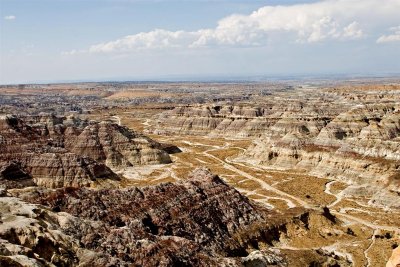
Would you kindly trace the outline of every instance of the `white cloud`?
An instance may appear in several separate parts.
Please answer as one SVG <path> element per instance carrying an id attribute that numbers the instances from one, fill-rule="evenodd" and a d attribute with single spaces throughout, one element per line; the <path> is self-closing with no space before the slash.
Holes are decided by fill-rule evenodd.
<path id="1" fill-rule="evenodd" d="M 15 20 L 16 18 L 16 16 L 12 15 L 8 15 L 3 18 L 6 20 Z"/>
<path id="2" fill-rule="evenodd" d="M 400 8 L 400 0 L 322 0 L 318 2 L 283 6 L 265 6 L 248 15 L 235 14 L 221 19 L 215 28 L 205 29 L 200 29 L 196 31 L 171 31 L 160 29 L 126 36 L 116 40 L 93 45 L 85 52 L 96 53 L 125 53 L 145 49 L 186 48 L 192 48 L 216 46 L 262 46 L 267 44 L 269 40 L 280 36 L 287 37 L 292 40 L 301 43 L 312 43 L 330 40 L 352 40 L 359 39 L 365 36 L 365 31 L 372 21 L 378 21 L 390 19 L 398 20 L 397 12 Z M 391 36 L 381 37 L 384 38 L 398 38 Z"/>
<path id="3" fill-rule="evenodd" d="M 66 51 L 61 52 L 61 55 L 64 56 L 71 56 L 81 54 L 83 54 L 87 52 L 86 50 L 80 50 L 72 49 L 74 50 Z"/>
<path id="4" fill-rule="evenodd" d="M 400 26 L 396 26 L 398 27 L 394 27 L 390 28 L 390 31 L 394 32 L 393 33 L 389 35 L 384 35 L 380 36 L 377 40 L 377 43 L 384 43 L 395 42 L 399 42 L 400 40 Z"/>
<path id="5" fill-rule="evenodd" d="M 360 28 L 358 23 L 354 21 L 354 22 L 351 23 L 343 29 L 343 35 L 341 35 L 345 38 L 355 39 L 363 37 L 364 33 L 363 32 Z"/>
<path id="6" fill-rule="evenodd" d="M 94 45 L 89 48 L 89 52 L 93 53 L 102 52 L 112 52 L 116 51 L 123 52 L 129 51 L 135 49 L 146 49 L 150 48 L 155 49 L 159 48 L 172 47 L 178 48 L 180 47 L 189 46 L 195 39 L 199 37 L 199 32 L 195 32 L 175 31 L 175 32 L 159 29 L 148 32 L 144 32 L 133 35 L 126 36 L 118 40 L 100 44 Z"/>

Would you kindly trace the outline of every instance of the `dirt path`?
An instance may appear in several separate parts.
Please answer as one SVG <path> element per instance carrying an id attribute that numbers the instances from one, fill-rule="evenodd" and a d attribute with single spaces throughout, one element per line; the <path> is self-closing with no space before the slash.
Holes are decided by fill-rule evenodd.
<path id="1" fill-rule="evenodd" d="M 368 252 L 375 243 L 375 241 L 378 230 L 375 229 L 372 234 L 371 239 L 370 237 L 371 241 L 371 242 L 367 249 L 364 252 L 364 257 L 366 258 L 367 262 L 367 263 L 366 267 L 368 267 L 372 266 L 371 263 L 372 262 L 370 257 L 368 256 Z"/>
<path id="2" fill-rule="evenodd" d="M 302 206 L 306 207 L 310 207 L 310 205 L 302 200 L 298 198 L 273 187 L 261 179 L 260 179 L 249 174 L 248 173 L 238 169 L 233 165 L 223 160 L 222 160 L 215 156 L 211 154 L 209 154 L 209 152 L 221 149 L 222 148 L 215 148 L 213 149 L 207 150 L 203 152 L 203 155 L 207 156 L 219 162 L 223 165 L 223 167 L 238 174 L 251 180 L 256 182 L 261 185 L 261 188 L 267 190 L 271 191 L 281 196 L 283 200 L 287 202 L 289 207 L 293 207 L 295 205 L 293 201 L 294 201 L 301 205 Z"/>
<path id="3" fill-rule="evenodd" d="M 335 194 L 331 192 L 331 188 L 332 184 L 336 183 L 338 181 L 333 180 L 325 184 L 325 188 L 324 192 L 327 194 L 334 196 L 337 199 L 330 204 L 326 207 L 330 208 L 334 206 L 341 201 L 343 197 L 341 193 Z"/>
<path id="4" fill-rule="evenodd" d="M 225 141 L 224 145 L 215 145 L 212 138 L 204 138 L 200 140 L 189 136 L 178 136 L 180 138 L 168 136 L 160 136 L 159 141 L 179 144 L 184 144 L 183 148 L 184 152 L 193 153 L 193 158 L 198 161 L 200 165 L 210 166 L 217 165 L 224 168 L 230 173 L 235 173 L 234 177 L 241 176 L 244 180 L 237 182 L 236 189 L 250 197 L 253 196 L 253 200 L 262 203 L 268 207 L 275 208 L 268 200 L 279 200 L 284 202 L 288 208 L 299 207 L 303 207 L 311 209 L 320 209 L 315 206 L 302 199 L 291 194 L 278 189 L 273 182 L 269 183 L 251 174 L 250 170 L 260 173 L 265 177 L 271 177 L 271 173 L 277 173 L 287 175 L 298 175 L 298 173 L 292 171 L 278 170 L 258 165 L 255 162 L 239 161 L 233 159 L 232 153 L 228 156 L 214 156 L 217 155 L 223 155 L 228 149 L 236 149 L 239 151 L 245 151 L 245 149 L 234 144 L 236 142 L 228 139 L 220 139 L 221 142 Z M 373 263 L 369 253 L 375 242 L 375 235 L 379 230 L 392 231 L 399 231 L 398 227 L 381 224 L 376 224 L 371 221 L 365 220 L 346 213 L 354 208 L 344 208 L 337 210 L 332 209 L 336 205 L 347 198 L 340 192 L 336 193 L 332 192 L 332 187 L 338 181 L 332 180 L 326 183 L 322 192 L 323 192 L 336 198 L 326 206 L 331 209 L 332 214 L 349 225 L 356 224 L 362 225 L 367 228 L 366 231 L 371 232 L 370 245 L 363 251 L 359 251 L 364 257 L 368 267 L 371 267 Z M 179 167 L 168 167 L 171 176 L 175 179 L 179 179 L 173 169 L 183 167 L 196 167 L 190 162 L 184 162 L 178 157 L 174 157 L 174 161 Z M 343 254 L 353 262 L 352 253 L 346 253 L 344 248 L 349 244 L 342 243 L 338 241 L 330 246 L 323 248 L 330 248 Z M 249 181 L 257 183 L 259 187 L 247 189 L 240 185 Z M 272 192 L 273 196 L 257 192 L 258 189 L 263 189 Z M 210 159 L 212 163 L 196 158 L 196 155 L 201 155 Z M 150 121 L 146 120 L 143 124 L 146 128 L 150 126 Z M 297 249 L 301 250 L 302 248 L 289 247 L 292 249 Z M 225 179 L 223 173 L 217 173 Z M 217 154 L 211 152 L 222 152 Z M 229 180 L 229 174 L 226 178 Z"/>

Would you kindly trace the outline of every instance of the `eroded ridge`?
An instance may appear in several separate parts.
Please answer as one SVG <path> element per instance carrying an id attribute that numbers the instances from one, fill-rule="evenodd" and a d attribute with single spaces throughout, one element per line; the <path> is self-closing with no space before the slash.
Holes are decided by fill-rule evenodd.
<path id="1" fill-rule="evenodd" d="M 99 122 L 79 119 L 72 116 L 64 117 L 50 115 L 19 117 L 10 115 L 0 119 L 0 178 L 3 184 L 9 187 L 18 187 L 36 184 L 52 188 L 70 186 L 90 186 L 95 180 L 120 180 L 112 169 L 128 166 L 150 164 L 171 163 L 170 157 L 161 144 L 141 134 L 108 121 Z"/>
<path id="2" fill-rule="evenodd" d="M 232 84 L 94 84 L 31 86 L 24 88 L 5 87 L 2 94 L 0 137 L 0 186 L 8 190 L 1 190 L 1 264 L 88 266 L 162 265 L 251 266 L 256 264 L 282 266 L 383 266 L 390 259 L 389 264 L 398 264 L 397 249 L 400 242 L 399 218 L 399 112 L 400 92 L 398 84 L 372 84 L 354 81 L 340 87 L 335 83 L 322 83 L 326 88 L 311 85 L 293 86 L 282 83 Z M 190 175 L 194 169 L 205 166 L 219 177 L 203 169 Z M 54 112 L 59 115 L 45 115 L 44 110 Z M 26 116 L 11 116 L 7 113 L 20 113 Z M 43 93 L 48 97 L 40 103 Z"/>
<path id="3" fill-rule="evenodd" d="M 130 265 L 153 266 L 174 266 L 178 265 L 207 266 L 213 265 L 242 266 L 259 261 L 277 266 L 303 266 L 309 264 L 337 263 L 349 267 L 352 260 L 327 250 L 293 251 L 289 249 L 272 249 L 272 245 L 296 235 L 296 233 L 312 226 L 314 217 L 325 222 L 327 226 L 334 228 L 336 224 L 320 212 L 314 212 L 301 209 L 291 210 L 284 216 L 255 204 L 236 190 L 205 169 L 198 169 L 184 181 L 143 188 L 91 190 L 86 188 L 65 188 L 56 190 L 39 188 L 15 189 L 4 193 L 1 202 L 3 223 L 0 227 L 1 247 L 4 252 L 0 259 L 1 264 L 30 264 L 82 266 L 126 266 Z M 308 256 L 299 261 L 295 258 L 302 253 Z M 19 199 L 37 204 L 27 204 Z"/>

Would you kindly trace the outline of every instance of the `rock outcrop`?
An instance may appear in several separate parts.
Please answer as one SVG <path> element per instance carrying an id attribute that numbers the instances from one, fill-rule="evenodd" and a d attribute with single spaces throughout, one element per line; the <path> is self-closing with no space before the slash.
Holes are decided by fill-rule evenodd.
<path id="1" fill-rule="evenodd" d="M 274 169 L 303 171 L 313 176 L 336 179 L 351 185 L 343 194 L 367 197 L 374 206 L 400 208 L 400 104 L 400 90 L 397 86 L 370 87 L 363 88 L 299 89 L 288 92 L 275 93 L 252 103 L 243 102 L 235 105 L 224 104 L 214 105 L 199 105 L 183 106 L 164 112 L 158 116 L 157 121 L 149 131 L 160 134 L 205 135 L 214 137 L 235 138 L 251 138 L 256 140 L 238 160 Z"/>
<path id="2" fill-rule="evenodd" d="M 7 181 L 8 188 L 13 185 L 11 181 L 25 179 L 29 185 L 33 181 L 39 185 L 50 187 L 77 186 L 88 186 L 97 179 L 118 179 L 118 176 L 111 170 L 122 167 L 147 164 L 171 163 L 170 157 L 160 144 L 145 136 L 123 127 L 107 121 L 101 122 L 81 120 L 74 117 L 60 117 L 44 115 L 20 118 L 15 116 L 7 116 L 0 120 L 0 179 Z M 22 182 L 17 185 L 22 186 Z"/>
<path id="3" fill-rule="evenodd" d="M 15 189 L 8 193 L 15 197 L 0 197 L 1 219 L 4 223 L 0 225 L 0 264 L 17 266 L 33 264 L 71 266 L 255 266 L 259 263 L 267 263 L 276 266 L 285 266 L 296 260 L 290 252 L 277 249 L 258 249 L 259 245 L 270 246 L 288 233 L 289 224 L 297 224 L 296 229 L 307 227 L 307 210 L 292 211 L 284 216 L 256 205 L 233 188 L 224 183 L 220 178 L 200 168 L 184 181 L 143 188 L 91 190 L 86 188 L 73 188 L 53 189 L 35 188 Z M 336 255 L 326 255 L 322 252 L 311 250 L 309 259 L 303 259 L 306 264 L 340 263 L 340 266 L 350 266 L 349 262 Z M 19 198 L 35 204 L 24 203 Z"/>
<path id="4" fill-rule="evenodd" d="M 385 105 L 371 105 L 357 106 L 349 111 L 340 114 L 325 126 L 318 131 L 307 131 L 303 132 L 295 131 L 282 132 L 273 127 L 252 145 L 248 148 L 246 153 L 240 157 L 240 160 L 249 161 L 272 168 L 283 169 L 290 169 L 306 171 L 312 175 L 322 177 L 329 177 L 340 180 L 354 186 L 347 189 L 347 193 L 354 195 L 357 191 L 362 195 L 369 192 L 366 196 L 372 199 L 370 204 L 400 208 L 398 196 L 400 190 L 398 178 L 400 174 L 400 106 L 395 104 L 387 104 Z M 365 185 L 372 190 L 351 190 Z M 383 188 L 387 199 L 381 197 Z"/>
<path id="5" fill-rule="evenodd" d="M 163 150 L 161 145 L 153 140 L 145 136 L 132 131 L 127 128 L 108 122 L 101 122 L 99 123 L 92 123 L 85 127 L 78 135 L 76 140 L 68 139 L 65 145 L 71 151 L 79 155 L 88 156 L 99 162 L 104 162 L 107 166 L 112 167 L 132 166 L 136 165 L 151 164 L 170 163 L 171 161 L 167 152 Z"/>
<path id="6" fill-rule="evenodd" d="M 396 267 L 400 266 L 400 247 L 396 247 L 398 248 L 394 249 L 392 255 L 388 261 L 386 265 L 386 267 Z"/>
<path id="7" fill-rule="evenodd" d="M 0 184 L 4 186 L 4 187 L 15 188 L 20 188 L 28 186 L 32 186 L 35 185 L 35 184 L 28 172 L 24 171 L 20 164 L 16 162 L 11 161 L 4 164 L 0 167 Z"/>
<path id="8" fill-rule="evenodd" d="M 249 132 L 252 130 L 251 124 L 247 120 L 257 119 L 261 114 L 261 110 L 256 110 L 230 106 L 205 106 L 194 106 L 178 107 L 172 110 L 164 112 L 159 118 L 159 124 L 153 132 L 157 134 L 165 134 L 170 135 L 174 133 L 185 135 L 217 135 L 220 133 L 225 131 L 230 134 L 237 134 L 247 127 Z M 256 124 L 258 128 L 262 128 L 267 122 L 260 122 Z M 242 134 L 245 135 L 244 131 Z"/>
<path id="9" fill-rule="evenodd" d="M 273 168 L 286 170 L 290 169 L 305 171 L 314 176 L 334 178 L 350 185 L 342 194 L 371 198 L 370 204 L 385 207 L 400 208 L 399 200 L 400 188 L 399 184 L 400 170 L 400 107 L 398 103 L 388 102 L 375 104 L 358 104 L 330 119 L 324 120 L 298 120 L 289 122 L 287 118 L 283 118 L 264 132 L 262 136 L 250 146 L 245 154 L 238 159 Z"/>
<path id="10" fill-rule="evenodd" d="M 347 104 L 342 102 L 342 97 L 335 96 L 336 103 L 332 107 L 332 95 L 325 92 L 319 92 L 307 90 L 298 90 L 282 93 L 277 92 L 267 97 L 258 99 L 251 102 L 209 104 L 197 105 L 179 106 L 174 109 L 163 112 L 155 118 L 156 122 L 149 131 L 158 134 L 177 135 L 175 134 L 188 135 L 207 135 L 215 137 L 246 138 L 260 137 L 266 132 L 271 131 L 272 126 L 276 130 L 285 132 L 292 131 L 306 132 L 310 131 L 312 133 L 318 132 L 332 119 L 337 115 L 347 109 Z"/>
<path id="11" fill-rule="evenodd" d="M 80 244 L 72 237 L 60 231 L 60 223 L 64 220 L 68 220 L 71 216 L 67 214 L 56 214 L 40 206 L 26 203 L 16 198 L 10 197 L 0 197 L 0 213 L 1 217 L 0 230 L 0 266 L 72 266 L 77 265 L 78 261 L 76 250 Z"/>
<path id="12" fill-rule="evenodd" d="M 217 177 L 204 170 L 199 170 L 183 182 L 162 184 L 158 186 L 139 189 L 135 188 L 123 190 L 100 190 L 96 191 L 85 189 L 60 189 L 56 191 L 42 192 L 40 199 L 26 199 L 51 207 L 52 210 L 66 212 L 81 219 L 93 222 L 88 226 L 71 224 L 63 230 L 79 240 L 85 248 L 116 256 L 127 263 L 133 263 L 148 266 L 170 266 L 178 264 L 195 265 L 204 265 L 217 262 L 208 255 L 219 255 L 219 258 L 245 256 L 246 253 L 239 240 L 233 237 L 242 231 L 247 231 L 261 221 L 267 220 L 268 214 L 253 205 L 236 190 L 228 186 Z"/>

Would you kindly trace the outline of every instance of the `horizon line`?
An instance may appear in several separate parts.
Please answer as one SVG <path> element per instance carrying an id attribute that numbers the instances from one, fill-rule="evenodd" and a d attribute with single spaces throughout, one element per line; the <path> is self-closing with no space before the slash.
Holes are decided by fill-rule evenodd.
<path id="1" fill-rule="evenodd" d="M 377 72 L 375 73 L 303 73 L 264 75 L 260 74 L 250 75 L 225 75 L 221 74 L 211 75 L 170 75 L 157 77 L 141 78 L 118 77 L 110 78 L 98 78 L 76 79 L 44 80 L 28 81 L 18 82 L 0 83 L 0 86 L 19 85 L 33 85 L 56 84 L 96 83 L 183 83 L 187 82 L 196 83 L 224 83 L 235 82 L 239 83 L 248 82 L 288 81 L 313 80 L 317 80 L 321 79 L 328 80 L 338 79 L 343 80 L 369 78 L 381 79 L 400 78 L 400 72 Z"/>

